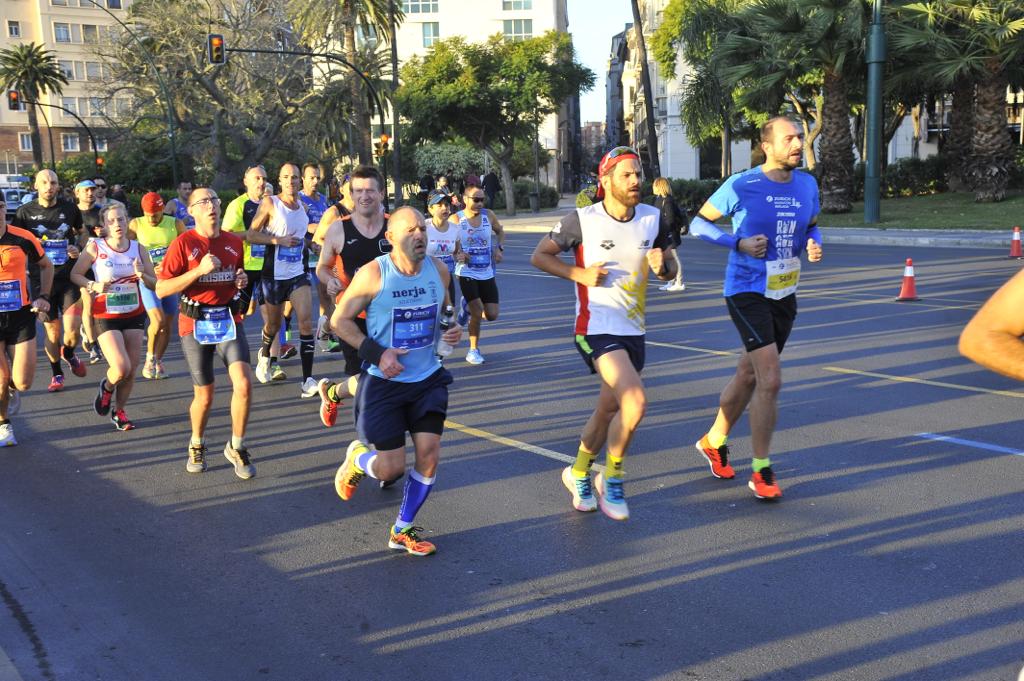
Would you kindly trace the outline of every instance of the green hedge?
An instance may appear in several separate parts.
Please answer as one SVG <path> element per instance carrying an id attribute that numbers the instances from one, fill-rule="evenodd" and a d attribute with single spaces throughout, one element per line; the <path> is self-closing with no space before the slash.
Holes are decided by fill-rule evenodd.
<path id="1" fill-rule="evenodd" d="M 535 189 L 535 182 L 528 180 L 519 180 L 514 182 L 514 191 L 517 210 L 529 210 L 529 196 Z M 560 199 L 559 193 L 552 187 L 541 184 L 540 189 L 539 200 L 541 209 L 550 208 L 556 208 Z M 506 209 L 505 192 L 500 190 L 496 195 L 494 209 L 501 210 Z"/>

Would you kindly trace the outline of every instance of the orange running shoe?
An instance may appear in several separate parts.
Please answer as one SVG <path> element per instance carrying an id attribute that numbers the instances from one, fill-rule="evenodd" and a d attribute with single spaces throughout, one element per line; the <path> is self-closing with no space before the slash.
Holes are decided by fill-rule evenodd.
<path id="1" fill-rule="evenodd" d="M 420 539 L 418 535 L 424 529 L 419 527 L 409 527 L 400 532 L 396 533 L 393 525 L 390 531 L 389 548 L 400 550 L 404 550 L 408 553 L 417 556 L 426 556 L 436 552 L 436 548 L 432 543 Z"/>
<path id="2" fill-rule="evenodd" d="M 759 471 L 753 473 L 748 485 L 758 499 L 776 499 L 782 497 L 782 491 L 775 480 L 774 474 L 770 466 L 763 468 Z"/>
<path id="3" fill-rule="evenodd" d="M 727 444 L 722 444 L 718 449 L 711 447 L 706 433 L 695 445 L 696 449 L 708 462 L 712 473 L 714 477 L 722 479 L 731 479 L 735 477 L 735 471 L 728 462 L 729 450 Z"/>
<path id="4" fill-rule="evenodd" d="M 338 408 L 342 403 L 340 402 L 335 402 L 328 397 L 328 390 L 332 384 L 329 378 L 321 378 L 318 383 L 318 392 L 321 400 L 320 413 L 321 420 L 325 427 L 333 427 L 336 423 Z"/>
<path id="5" fill-rule="evenodd" d="M 355 462 L 357 456 L 369 450 L 360 440 L 353 440 L 348 447 L 345 460 L 336 472 L 335 481 L 335 489 L 341 499 L 346 501 L 350 500 L 366 472 L 359 469 Z"/>

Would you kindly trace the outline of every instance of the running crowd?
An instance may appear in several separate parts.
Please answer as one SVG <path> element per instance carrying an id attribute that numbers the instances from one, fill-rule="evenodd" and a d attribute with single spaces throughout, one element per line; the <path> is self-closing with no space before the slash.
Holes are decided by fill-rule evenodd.
<path id="1" fill-rule="evenodd" d="M 468 329 L 470 365 L 486 362 L 480 347 L 482 325 L 500 315 L 496 267 L 502 262 L 505 234 L 483 187 L 469 182 L 454 209 L 451 193 L 437 188 L 426 194 L 427 217 L 411 207 L 385 212 L 383 178 L 375 168 L 361 165 L 346 178 L 341 199 L 333 203 L 318 191 L 323 174 L 317 164 L 281 166 L 275 194 L 261 165 L 245 170 L 243 193 L 222 209 L 217 192 L 183 182 L 170 202 L 151 192 L 141 199 L 143 216 L 130 221 L 125 204 L 106 198 L 103 177 L 76 184 L 76 205 L 60 200 L 57 175 L 45 169 L 35 177 L 36 199 L 19 207 L 11 224 L 0 223 L 0 445 L 16 445 L 11 419 L 34 379 L 36 322 L 42 321 L 54 392 L 64 388 L 63 364 L 80 379 L 102 356 L 108 366 L 97 387 L 93 408 L 122 431 L 135 428 L 126 411 L 139 364 L 145 379 L 165 379 L 164 359 L 174 319 L 194 388 L 186 471 L 201 474 L 207 467 L 207 424 L 214 400 L 215 358 L 224 366 L 231 385 L 231 433 L 222 451 L 242 480 L 257 474 L 246 440 L 253 384 L 287 380 L 280 360 L 300 355 L 299 396 L 319 399 L 322 425 L 334 427 L 341 403 L 351 400 L 356 433 L 334 478 L 337 494 L 348 501 L 366 476 L 386 487 L 405 476 L 407 433 L 415 454 L 388 546 L 422 557 L 436 551 L 413 523 L 435 483 L 452 376 L 442 362 Z M 576 284 L 575 344 L 590 372 L 600 377 L 595 409 L 583 427 L 575 462 L 560 473 L 574 509 L 625 520 L 630 516 L 624 489 L 626 453 L 647 409 L 644 387 L 646 285 L 651 272 L 670 290 L 683 290 L 681 268 L 674 250 L 686 228 L 677 208 L 641 204 L 641 160 L 632 148 L 618 146 L 601 158 L 597 202 L 568 214 L 538 244 L 530 260 L 536 268 Z M 749 411 L 753 452 L 748 485 L 758 499 L 779 499 L 783 493 L 771 468 L 770 449 L 781 379 L 780 356 L 794 324 L 802 254 L 812 263 L 822 258 L 817 184 L 811 175 L 801 172 L 802 130 L 788 118 L 775 118 L 761 129 L 765 164 L 731 176 L 700 209 L 689 226 L 690 234 L 728 249 L 724 298 L 744 347 L 734 375 L 722 391 L 717 416 L 695 447 L 717 479 L 735 478 L 727 437 L 744 412 Z M 343 356 L 344 376 L 334 380 L 314 375 L 316 348 Z M 259 311 L 263 321 L 253 368 L 243 320 Z M 604 471 L 592 477 L 591 468 L 604 449 Z M 714 222 L 731 217 L 732 233 L 723 232 Z M 314 315 L 312 289 L 315 284 L 320 307 Z M 75 355 L 80 340 L 88 360 Z"/>

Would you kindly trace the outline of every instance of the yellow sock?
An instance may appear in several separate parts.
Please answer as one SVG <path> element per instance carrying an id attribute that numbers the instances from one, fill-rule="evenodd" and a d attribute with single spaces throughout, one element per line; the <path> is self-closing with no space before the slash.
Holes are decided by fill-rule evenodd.
<path id="1" fill-rule="evenodd" d="M 620 480 L 624 478 L 623 461 L 623 457 L 614 457 L 609 454 L 606 458 L 606 465 L 605 476 L 608 478 L 614 478 Z"/>
<path id="2" fill-rule="evenodd" d="M 713 429 L 708 432 L 708 440 L 711 447 L 717 449 L 727 442 L 728 435 L 719 433 Z"/>
<path id="3" fill-rule="evenodd" d="M 578 450 L 577 456 L 572 468 L 573 475 L 578 478 L 583 478 L 587 476 L 596 458 L 596 454 L 587 451 L 581 444 Z"/>

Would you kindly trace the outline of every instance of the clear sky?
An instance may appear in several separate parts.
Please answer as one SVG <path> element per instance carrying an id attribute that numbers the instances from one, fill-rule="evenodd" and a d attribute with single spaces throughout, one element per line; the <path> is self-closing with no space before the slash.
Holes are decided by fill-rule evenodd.
<path id="1" fill-rule="evenodd" d="M 605 81 L 612 36 L 622 31 L 627 23 L 633 22 L 630 0 L 568 0 L 569 31 L 572 35 L 578 61 L 596 73 L 596 81 L 593 89 L 581 96 L 581 122 L 605 120 Z"/>

